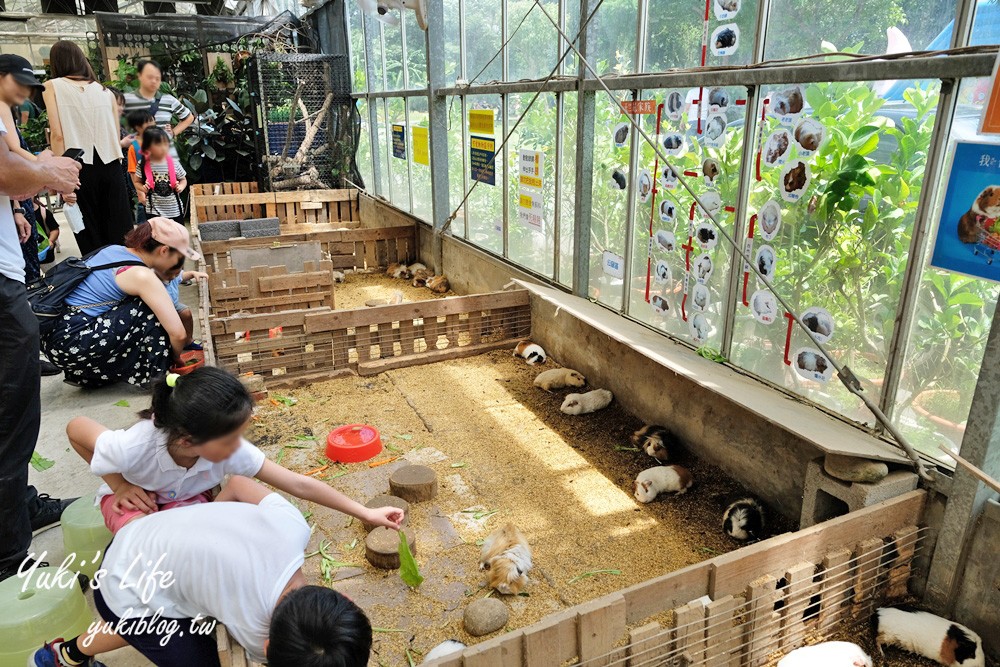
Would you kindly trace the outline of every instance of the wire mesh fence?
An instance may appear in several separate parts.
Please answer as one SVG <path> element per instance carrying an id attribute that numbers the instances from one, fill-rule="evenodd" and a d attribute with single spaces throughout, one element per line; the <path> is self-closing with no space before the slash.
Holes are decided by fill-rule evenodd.
<path id="1" fill-rule="evenodd" d="M 350 73 L 348 56 L 338 55 L 290 54 L 268 53 L 255 55 L 251 75 L 251 85 L 258 100 L 258 154 L 261 158 L 261 188 L 273 191 L 349 187 L 348 182 L 361 183 L 355 159 L 360 131 L 360 116 L 350 95 Z"/>

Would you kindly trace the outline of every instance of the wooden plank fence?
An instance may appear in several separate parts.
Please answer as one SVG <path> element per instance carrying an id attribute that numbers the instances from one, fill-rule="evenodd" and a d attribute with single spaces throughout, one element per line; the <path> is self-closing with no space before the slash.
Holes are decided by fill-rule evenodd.
<path id="1" fill-rule="evenodd" d="M 239 313 L 270 313 L 291 309 L 305 309 L 317 307 L 334 308 L 334 292 L 331 261 L 326 260 L 318 262 L 304 262 L 304 271 L 292 273 L 285 266 L 255 267 L 246 272 L 233 269 L 210 272 L 208 282 L 211 312 L 214 317 L 224 317 Z"/>
<path id="2" fill-rule="evenodd" d="M 215 184 L 199 184 L 192 187 L 192 226 L 195 231 L 199 222 L 227 220 L 242 220 L 264 217 L 278 217 L 283 233 L 299 233 L 310 230 L 328 230 L 360 227 L 361 223 L 357 190 L 350 189 L 336 190 L 317 190 L 282 192 L 258 192 L 256 183 L 219 183 Z"/>

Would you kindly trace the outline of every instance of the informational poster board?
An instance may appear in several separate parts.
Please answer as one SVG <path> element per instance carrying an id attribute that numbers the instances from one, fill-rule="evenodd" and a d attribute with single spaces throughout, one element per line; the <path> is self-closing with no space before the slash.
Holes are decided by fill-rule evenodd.
<path id="1" fill-rule="evenodd" d="M 400 124 L 394 124 L 391 126 L 392 134 L 392 152 L 394 157 L 401 159 L 406 159 L 406 137 L 405 126 Z"/>
<path id="2" fill-rule="evenodd" d="M 415 163 L 430 166 L 429 147 L 429 132 L 427 127 L 412 127 L 412 141 L 413 159 Z"/>
<path id="3" fill-rule="evenodd" d="M 470 158 L 471 180 L 492 186 L 496 186 L 495 171 L 495 142 L 493 138 L 470 136 Z"/>
<path id="4" fill-rule="evenodd" d="M 519 221 L 528 228 L 541 232 L 544 230 L 544 212 L 542 192 L 544 167 L 544 156 L 542 152 L 533 150 L 520 149 L 518 162 L 519 168 Z"/>
<path id="5" fill-rule="evenodd" d="M 1000 72 L 1000 57 L 999 55 L 994 65 L 989 95 L 981 119 L 979 129 L 979 133 L 984 134 L 1000 134 L 1000 86 L 997 85 L 998 72 Z"/>
<path id="6" fill-rule="evenodd" d="M 487 135 L 494 135 L 494 111 L 491 109 L 483 110 L 469 110 L 469 130 L 470 134 Z"/>
<path id="7" fill-rule="evenodd" d="M 955 143 L 941 212 L 930 263 L 936 268 L 994 281 L 1000 281 L 1000 145 L 960 141 Z"/>

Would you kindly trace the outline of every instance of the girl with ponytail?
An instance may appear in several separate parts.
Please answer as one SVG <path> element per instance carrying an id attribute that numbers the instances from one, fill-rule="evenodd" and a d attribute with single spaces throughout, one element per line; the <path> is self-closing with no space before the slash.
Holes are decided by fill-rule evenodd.
<path id="1" fill-rule="evenodd" d="M 113 431 L 86 417 L 76 417 L 67 425 L 67 434 L 74 449 L 106 483 L 97 491 L 97 500 L 108 528 L 115 533 L 131 521 L 151 513 L 181 506 L 212 501 L 212 490 L 228 475 L 238 475 L 257 479 L 291 495 L 346 513 L 367 523 L 398 529 L 404 512 L 394 507 L 368 508 L 320 481 L 291 471 L 265 458 L 265 454 L 243 437 L 252 415 L 253 401 L 249 393 L 233 374 L 214 367 L 202 367 L 185 376 L 170 374 L 154 383 L 151 408 L 139 413 L 141 420 L 129 429 Z"/>

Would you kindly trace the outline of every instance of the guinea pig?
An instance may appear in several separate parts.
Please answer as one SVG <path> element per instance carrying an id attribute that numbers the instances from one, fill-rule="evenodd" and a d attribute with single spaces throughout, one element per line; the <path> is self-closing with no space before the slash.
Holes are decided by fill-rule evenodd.
<path id="1" fill-rule="evenodd" d="M 785 174 L 784 183 L 785 191 L 790 193 L 798 191 L 804 188 L 806 184 L 806 168 L 804 163 L 799 163 Z"/>
<path id="2" fill-rule="evenodd" d="M 665 183 L 670 183 L 678 181 L 678 176 L 675 170 L 672 167 L 668 166 L 664 168 L 662 174 L 662 178 Z"/>
<path id="3" fill-rule="evenodd" d="M 695 331 L 699 340 L 703 340 L 707 338 L 709 334 L 709 324 L 705 317 L 702 313 L 696 313 L 692 319 L 692 327 Z"/>
<path id="4" fill-rule="evenodd" d="M 762 538 L 766 519 L 765 508 L 759 501 L 751 497 L 747 497 L 737 500 L 728 506 L 723 515 L 723 527 L 726 534 L 735 539 L 742 541 Z"/>
<path id="5" fill-rule="evenodd" d="M 676 150 L 681 148 L 683 144 L 683 138 L 678 134 L 670 134 L 665 137 L 663 141 L 663 145 L 666 150 Z"/>
<path id="6" fill-rule="evenodd" d="M 659 466 L 647 469 L 639 473 L 634 483 L 633 494 L 637 501 L 644 503 L 651 503 L 660 493 L 673 492 L 677 495 L 684 494 L 693 484 L 693 477 L 688 469 L 676 465 L 669 466 Z"/>
<path id="7" fill-rule="evenodd" d="M 881 652 L 883 646 L 895 646 L 938 662 L 947 667 L 984 667 L 985 659 L 980 636 L 966 627 L 930 613 L 907 606 L 900 605 L 895 607 L 886 607 L 878 609 L 875 614 L 876 642 Z"/>
<path id="8" fill-rule="evenodd" d="M 711 227 L 699 227 L 697 231 L 697 239 L 702 245 L 706 245 L 715 240 L 716 238 L 716 233 Z"/>
<path id="9" fill-rule="evenodd" d="M 667 106 L 668 112 L 673 113 L 680 111 L 684 103 L 680 93 L 676 92 L 671 92 L 667 98 Z"/>
<path id="10" fill-rule="evenodd" d="M 629 128 L 628 124 L 623 124 L 619 127 L 618 127 L 614 134 L 614 142 L 617 144 L 623 144 L 627 142 L 628 138 Z"/>
<path id="11" fill-rule="evenodd" d="M 762 208 L 760 217 L 761 227 L 764 233 L 770 235 L 774 234 L 777 229 L 780 222 L 780 210 L 775 204 L 771 203 Z"/>
<path id="12" fill-rule="evenodd" d="M 777 667 L 872 667 L 872 660 L 858 645 L 849 642 L 831 641 L 803 647 L 794 650 L 777 662 Z"/>
<path id="13" fill-rule="evenodd" d="M 615 169 L 612 174 L 612 185 L 613 189 L 625 190 L 627 186 L 627 180 L 625 174 L 621 170 Z"/>
<path id="14" fill-rule="evenodd" d="M 710 140 L 714 141 L 720 138 L 724 134 L 726 127 L 725 122 L 721 116 L 715 116 L 708 123 L 706 131 L 706 137 Z"/>
<path id="15" fill-rule="evenodd" d="M 547 391 L 569 387 L 582 387 L 586 385 L 586 379 L 582 374 L 574 370 L 567 368 L 557 368 L 544 371 L 537 376 L 534 381 L 534 385 Z"/>
<path id="16" fill-rule="evenodd" d="M 697 289 L 697 287 L 705 287 L 702 285 L 697 285 L 693 292 L 693 301 L 695 306 L 701 309 L 705 309 L 707 305 L 708 297 L 707 289 Z"/>
<path id="17" fill-rule="evenodd" d="M 345 282 L 346 278 L 346 273 L 339 271 L 333 271 L 332 274 L 333 281 L 336 283 L 341 283 Z"/>
<path id="18" fill-rule="evenodd" d="M 718 164 L 715 160 L 708 159 L 703 162 L 702 169 L 704 177 L 710 181 L 714 181 L 720 172 Z"/>
<path id="19" fill-rule="evenodd" d="M 789 144 L 789 140 L 787 132 L 777 132 L 770 137 L 765 148 L 765 163 L 772 164 L 777 161 L 787 151 Z"/>
<path id="20" fill-rule="evenodd" d="M 425 287 L 428 280 L 435 276 L 432 272 L 425 268 L 426 269 L 419 269 L 413 272 L 412 287 Z"/>
<path id="21" fill-rule="evenodd" d="M 592 391 L 581 394 L 577 393 L 570 394 L 565 397 L 560 409 L 564 413 L 570 415 L 579 415 L 591 413 L 607 407 L 613 401 L 613 395 L 611 391 L 604 389 L 597 389 Z"/>
<path id="22" fill-rule="evenodd" d="M 663 296 L 659 295 L 655 295 L 651 297 L 651 303 L 654 308 L 661 312 L 669 311 L 669 303 Z"/>
<path id="23" fill-rule="evenodd" d="M 418 271 L 428 271 L 428 267 L 422 263 L 418 262 L 414 262 L 416 263 L 411 264 L 407 267 L 411 274 L 415 274 Z"/>
<path id="24" fill-rule="evenodd" d="M 671 273 L 668 265 L 662 262 L 658 262 L 655 269 L 657 278 L 661 281 L 667 281 L 671 277 Z"/>
<path id="25" fill-rule="evenodd" d="M 958 238 L 964 243 L 975 243 L 979 241 L 980 235 L 985 228 L 987 223 L 1000 217 L 1000 186 L 990 186 L 983 189 L 976 198 L 970 208 L 960 219 L 958 223 Z"/>
<path id="26" fill-rule="evenodd" d="M 655 238 L 658 245 L 664 250 L 668 252 L 672 252 L 674 248 L 674 244 L 672 234 L 663 230 L 659 230 L 656 234 Z"/>
<path id="27" fill-rule="evenodd" d="M 676 212 L 674 204 L 667 200 L 662 201 L 659 209 L 661 220 L 671 221 L 675 218 Z M 672 250 L 672 247 L 668 250 Z"/>
<path id="28" fill-rule="evenodd" d="M 525 340 L 518 343 L 513 352 L 513 356 L 524 358 L 529 365 L 544 364 L 546 360 L 546 353 L 542 347 L 527 340 Z"/>
<path id="29" fill-rule="evenodd" d="M 784 90 L 775 96 L 772 106 L 773 112 L 778 115 L 789 115 L 801 113 L 804 103 L 801 91 L 798 87 L 795 87 Z"/>
<path id="30" fill-rule="evenodd" d="M 737 38 L 735 31 L 730 28 L 723 29 L 716 35 L 715 48 L 718 50 L 728 49 L 736 44 Z"/>
<path id="31" fill-rule="evenodd" d="M 761 274 L 762 274 L 766 277 L 770 278 L 773 272 L 775 259 L 773 255 L 770 253 L 763 252 L 758 255 L 757 260 L 757 267 Z"/>
<path id="32" fill-rule="evenodd" d="M 821 336 L 830 336 L 832 332 L 829 325 L 830 323 L 825 320 L 820 318 L 819 314 L 815 313 L 811 313 L 802 317 L 803 324 L 814 333 Z"/>
<path id="33" fill-rule="evenodd" d="M 393 263 L 388 266 L 386 273 L 390 277 L 398 279 L 409 279 L 412 277 L 407 266 L 403 264 Z"/>
<path id="34" fill-rule="evenodd" d="M 669 449 L 679 446 L 677 438 L 667 428 L 657 425 L 646 425 L 633 433 L 631 437 L 631 442 L 651 457 L 662 463 L 668 461 Z"/>
<path id="35" fill-rule="evenodd" d="M 703 257 L 697 264 L 696 267 L 699 279 L 705 280 L 712 273 L 713 267 L 711 259 L 707 257 Z"/>
<path id="36" fill-rule="evenodd" d="M 427 664 L 444 657 L 464 650 L 467 646 L 463 643 L 454 639 L 450 639 L 442 642 L 426 653 L 421 664 Z"/>
<path id="37" fill-rule="evenodd" d="M 716 106 L 721 108 L 729 106 L 729 95 L 724 89 L 718 88 L 713 88 L 709 94 L 709 104 L 712 106 Z"/>
<path id="38" fill-rule="evenodd" d="M 825 374 L 829 366 L 825 357 L 814 352 L 804 351 L 798 355 L 797 363 L 799 368 L 805 371 Z"/>
<path id="39" fill-rule="evenodd" d="M 484 540 L 479 567 L 481 571 L 486 571 L 490 587 L 502 594 L 517 595 L 529 584 L 527 574 L 532 568 L 532 559 L 530 547 L 524 535 L 510 522 L 492 533 Z"/>
<path id="40" fill-rule="evenodd" d="M 729 12 L 733 12 L 739 10 L 739 4 L 740 0 L 717 0 L 719 7 L 723 10 Z"/>
<path id="41" fill-rule="evenodd" d="M 824 129 L 822 125 L 816 121 L 808 118 L 798 125 L 795 130 L 795 139 L 804 150 L 815 151 L 819 146 L 822 141 L 824 134 Z"/>
<path id="42" fill-rule="evenodd" d="M 447 293 L 450 289 L 450 284 L 446 276 L 442 275 L 429 277 L 426 281 L 426 287 L 436 293 Z"/>

